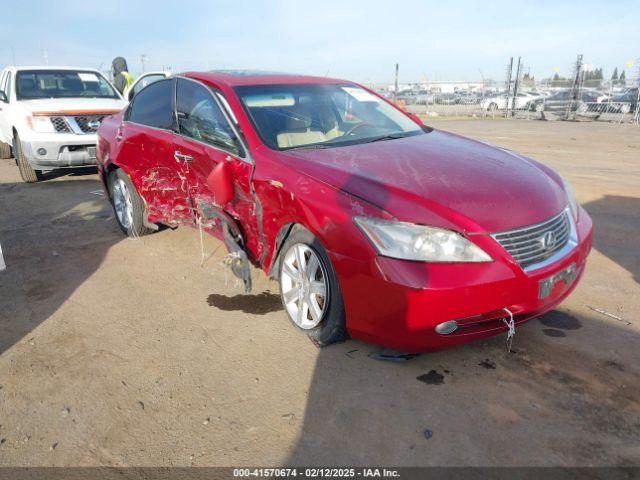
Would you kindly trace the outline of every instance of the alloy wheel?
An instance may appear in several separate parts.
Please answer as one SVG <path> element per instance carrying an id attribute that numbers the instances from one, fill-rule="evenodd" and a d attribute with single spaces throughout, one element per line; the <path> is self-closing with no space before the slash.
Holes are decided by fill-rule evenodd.
<path id="1" fill-rule="evenodd" d="M 319 256 L 312 248 L 305 244 L 298 243 L 291 246 L 285 254 L 282 264 L 280 275 L 280 279 L 283 302 L 292 321 L 300 328 L 306 330 L 314 328 L 322 321 L 328 306 L 328 279 L 325 268 Z"/>
<path id="2" fill-rule="evenodd" d="M 114 207 L 118 220 L 122 226 L 126 229 L 130 228 L 133 222 L 133 209 L 130 191 L 125 183 L 122 179 L 118 178 L 115 182 L 113 188 L 113 197 Z"/>

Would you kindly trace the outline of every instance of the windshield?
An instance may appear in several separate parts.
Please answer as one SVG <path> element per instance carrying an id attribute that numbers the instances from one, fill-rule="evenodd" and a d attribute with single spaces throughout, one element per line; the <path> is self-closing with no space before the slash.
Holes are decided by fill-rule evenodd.
<path id="1" fill-rule="evenodd" d="M 26 70 L 17 72 L 16 79 L 16 93 L 18 100 L 49 98 L 70 98 L 75 97 L 98 98 L 107 98 L 120 99 L 118 95 L 105 78 L 97 72 L 89 71 L 47 70 Z"/>
<path id="2" fill-rule="evenodd" d="M 261 138 L 270 148 L 280 150 L 305 147 L 310 148 L 320 148 L 349 145 L 384 139 L 396 138 L 424 133 L 423 129 L 408 117 L 378 97 L 355 85 L 349 84 L 298 84 L 286 85 L 240 86 L 235 89 Z"/>

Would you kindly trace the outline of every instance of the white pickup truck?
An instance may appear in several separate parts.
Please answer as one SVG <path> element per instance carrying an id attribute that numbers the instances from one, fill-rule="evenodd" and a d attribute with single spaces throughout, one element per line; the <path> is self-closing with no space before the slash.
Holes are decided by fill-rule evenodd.
<path id="1" fill-rule="evenodd" d="M 52 67 L 8 67 L 0 72 L 0 158 L 9 158 L 13 155 L 23 180 L 29 183 L 38 181 L 41 172 L 61 168 L 71 168 L 95 165 L 96 131 L 104 117 L 120 111 L 127 103 L 107 79 L 98 70 L 82 68 Z"/>

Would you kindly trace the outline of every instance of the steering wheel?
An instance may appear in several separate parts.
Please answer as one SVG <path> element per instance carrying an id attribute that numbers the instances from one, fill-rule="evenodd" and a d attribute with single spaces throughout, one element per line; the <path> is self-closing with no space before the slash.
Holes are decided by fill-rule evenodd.
<path id="1" fill-rule="evenodd" d="M 344 136 L 346 136 L 350 135 L 355 131 L 360 128 L 364 126 L 371 125 L 369 122 L 363 121 L 359 123 L 358 123 L 352 127 L 346 132 L 345 131 Z"/>

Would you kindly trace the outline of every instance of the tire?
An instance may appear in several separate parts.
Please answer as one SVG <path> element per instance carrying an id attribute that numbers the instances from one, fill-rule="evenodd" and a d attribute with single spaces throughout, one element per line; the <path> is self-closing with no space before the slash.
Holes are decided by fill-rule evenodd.
<path id="1" fill-rule="evenodd" d="M 121 230 L 129 237 L 138 237 L 151 233 L 153 230 L 144 225 L 144 218 L 145 212 L 144 205 L 133 184 L 126 173 L 119 168 L 110 174 L 108 178 L 108 188 L 110 200 L 112 205 L 117 223 Z"/>
<path id="2" fill-rule="evenodd" d="M 1 141 L 0 142 L 0 159 L 8 159 L 12 158 L 11 149 L 11 145 L 8 144 Z"/>
<path id="3" fill-rule="evenodd" d="M 33 169 L 24 154 L 20 140 L 17 132 L 14 137 L 13 144 L 13 149 L 16 163 L 19 169 L 20 174 L 22 178 L 25 183 L 34 183 L 38 181 L 40 177 L 39 172 Z"/>
<path id="4" fill-rule="evenodd" d="M 291 322 L 310 337 L 318 346 L 326 346 L 347 338 L 346 323 L 346 318 L 343 301 L 335 272 L 327 253 L 316 237 L 307 230 L 301 227 L 295 227 L 285 242 L 281 250 L 278 261 L 278 270 L 282 303 L 285 311 Z M 299 274 L 296 249 L 298 253 L 305 253 L 305 267 L 314 268 L 315 262 L 310 258 L 313 254 L 319 262 L 315 272 L 305 269 L 304 275 L 307 279 L 300 282 L 308 282 L 301 287 L 303 291 L 299 296 L 295 293 L 301 289 L 295 287 L 291 269 Z M 294 314 L 301 301 L 309 304 L 308 308 L 302 308 L 301 316 L 295 319 Z M 311 291 L 323 281 L 325 285 L 324 296 Z M 317 316 L 317 308 L 321 309 L 321 314 Z"/>

